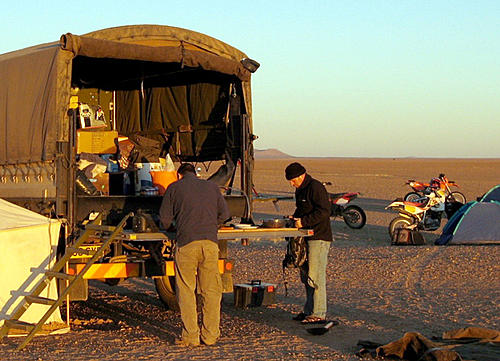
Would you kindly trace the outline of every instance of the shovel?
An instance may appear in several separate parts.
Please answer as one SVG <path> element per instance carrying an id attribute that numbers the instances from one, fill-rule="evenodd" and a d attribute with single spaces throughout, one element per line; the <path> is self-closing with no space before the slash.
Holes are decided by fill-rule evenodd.
<path id="1" fill-rule="evenodd" d="M 326 333 L 329 329 L 335 325 L 339 324 L 338 323 L 337 321 L 330 321 L 321 327 L 310 328 L 306 329 L 307 331 L 308 332 L 313 335 L 322 335 Z"/>

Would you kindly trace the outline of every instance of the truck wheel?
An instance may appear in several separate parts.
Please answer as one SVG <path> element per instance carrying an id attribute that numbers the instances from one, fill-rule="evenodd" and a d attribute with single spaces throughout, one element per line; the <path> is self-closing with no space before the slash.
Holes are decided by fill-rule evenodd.
<path id="1" fill-rule="evenodd" d="M 179 311 L 179 306 L 176 299 L 175 290 L 175 276 L 161 276 L 163 277 L 158 277 L 154 279 L 156 289 L 160 299 L 167 309 L 175 311 Z"/>

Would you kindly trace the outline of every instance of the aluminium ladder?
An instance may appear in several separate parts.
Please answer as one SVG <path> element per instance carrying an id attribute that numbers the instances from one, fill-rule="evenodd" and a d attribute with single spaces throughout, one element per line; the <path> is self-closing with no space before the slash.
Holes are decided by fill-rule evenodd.
<path id="1" fill-rule="evenodd" d="M 83 277 L 88 270 L 99 258 L 103 256 L 105 251 L 112 242 L 120 236 L 129 217 L 134 215 L 131 213 L 124 217 L 116 227 L 97 225 L 101 218 L 100 216 L 90 224 L 86 225 L 84 232 L 71 247 L 66 247 L 65 253 L 49 270 L 45 271 L 42 279 L 29 295 L 24 296 L 23 305 L 16 310 L 9 318 L 4 320 L 4 324 L 0 329 L 0 341 L 7 335 L 10 329 L 14 329 L 30 331 L 24 340 L 17 348 L 17 350 L 23 349 L 41 328 L 50 316 L 62 303 L 71 290 Z M 82 270 L 76 275 L 72 275 L 62 272 L 63 268 L 74 253 L 81 253 L 92 255 L 88 260 Z M 36 324 L 19 321 L 19 319 L 33 303 L 51 306 Z M 57 299 L 51 299 L 39 296 L 48 285 L 53 278 L 70 281 L 67 286 Z M 89 237 L 98 233 L 103 242 L 96 251 L 85 250 L 79 247 L 87 241 Z"/>

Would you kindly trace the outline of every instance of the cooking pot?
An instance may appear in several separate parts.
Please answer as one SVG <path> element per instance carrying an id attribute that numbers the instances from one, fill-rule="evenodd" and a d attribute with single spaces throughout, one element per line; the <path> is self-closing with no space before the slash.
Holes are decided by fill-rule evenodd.
<path id="1" fill-rule="evenodd" d="M 288 221 L 288 219 L 280 218 L 277 218 L 273 219 L 263 220 L 262 226 L 265 228 L 283 228 L 287 227 Z"/>

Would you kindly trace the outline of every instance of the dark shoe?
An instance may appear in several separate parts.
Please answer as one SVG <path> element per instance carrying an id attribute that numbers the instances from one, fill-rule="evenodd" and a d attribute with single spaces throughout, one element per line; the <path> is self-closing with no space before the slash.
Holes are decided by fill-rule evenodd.
<path id="1" fill-rule="evenodd" d="M 175 342 L 175 345 L 183 347 L 196 347 L 200 346 L 200 343 L 198 342 L 191 342 L 186 340 L 180 339 L 175 339 L 174 344 Z"/>
<path id="2" fill-rule="evenodd" d="M 301 321 L 301 324 L 326 324 L 327 322 L 327 320 L 326 319 L 314 316 L 306 316 L 304 320 Z"/>
<path id="3" fill-rule="evenodd" d="M 298 314 L 291 318 L 294 320 L 297 321 L 302 321 L 308 316 L 304 313 L 302 312 Z"/>

